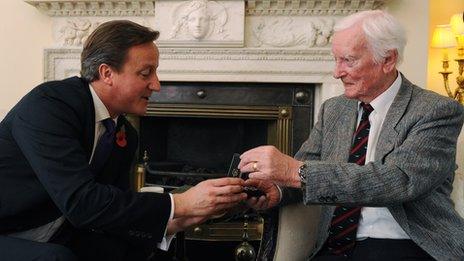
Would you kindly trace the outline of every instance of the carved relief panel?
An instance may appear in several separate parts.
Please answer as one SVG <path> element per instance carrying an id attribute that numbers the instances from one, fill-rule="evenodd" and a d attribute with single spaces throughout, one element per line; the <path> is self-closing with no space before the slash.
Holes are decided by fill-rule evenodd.
<path id="1" fill-rule="evenodd" d="M 156 9 L 155 24 L 160 32 L 160 37 L 158 41 L 159 47 L 168 46 L 212 47 L 243 47 L 244 39 L 245 0 L 221 1 L 195 0 L 184 1 L 162 0 L 156 2 L 155 9 Z"/>
<path id="2" fill-rule="evenodd" d="M 333 33 L 333 27 L 335 22 L 334 18 L 328 17 L 313 17 L 309 18 L 297 17 L 288 17 L 281 16 L 277 17 L 247 17 L 247 24 L 251 25 L 246 28 L 246 45 L 250 47 L 273 48 L 298 48 L 302 49 L 321 48 L 330 48 L 329 44 Z"/>

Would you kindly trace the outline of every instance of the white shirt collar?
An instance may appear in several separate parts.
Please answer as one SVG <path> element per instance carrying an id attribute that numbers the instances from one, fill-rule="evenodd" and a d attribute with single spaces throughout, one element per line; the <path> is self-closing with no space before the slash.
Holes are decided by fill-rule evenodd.
<path id="1" fill-rule="evenodd" d="M 402 82 L 402 78 L 400 73 L 398 71 L 397 76 L 397 77 L 390 87 L 387 89 L 381 94 L 371 101 L 370 104 L 374 109 L 373 113 L 380 114 L 386 114 L 388 110 L 399 90 L 401 86 Z"/>
<path id="2" fill-rule="evenodd" d="M 95 110 L 95 123 L 101 122 L 101 121 L 111 117 L 108 110 L 96 93 L 91 84 L 89 84 L 89 87 L 92 97 Z M 116 124 L 117 122 L 117 117 L 114 120 Z"/>

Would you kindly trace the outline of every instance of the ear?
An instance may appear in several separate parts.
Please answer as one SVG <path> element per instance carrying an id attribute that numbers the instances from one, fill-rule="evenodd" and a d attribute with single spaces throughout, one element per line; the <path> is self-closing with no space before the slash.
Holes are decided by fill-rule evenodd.
<path id="1" fill-rule="evenodd" d="M 113 83 L 114 70 L 108 65 L 103 63 L 102 65 L 101 63 L 98 69 L 99 73 L 99 78 L 104 82 L 109 85 L 112 85 Z"/>
<path id="2" fill-rule="evenodd" d="M 396 64 L 398 59 L 398 54 L 397 50 L 389 50 L 387 53 L 387 55 L 384 60 L 383 67 L 383 69 L 384 73 L 388 73 L 392 71 L 396 68 Z"/>

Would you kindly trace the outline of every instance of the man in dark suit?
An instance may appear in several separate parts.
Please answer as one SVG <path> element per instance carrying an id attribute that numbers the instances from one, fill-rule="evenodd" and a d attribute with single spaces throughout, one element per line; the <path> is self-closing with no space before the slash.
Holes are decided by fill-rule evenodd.
<path id="1" fill-rule="evenodd" d="M 84 46 L 81 58 L 81 78 L 74 77 L 60 81 L 47 82 L 38 86 L 19 101 L 0 124 L 0 255 L 2 260 L 123 260 L 145 260 L 157 245 L 162 248 L 167 247 L 166 237 L 224 211 L 247 198 L 242 191 L 243 180 L 228 178 L 205 181 L 183 193 L 178 194 L 136 193 L 129 189 L 129 174 L 138 141 L 136 131 L 124 117 L 124 113 L 144 115 L 151 92 L 160 90 L 157 74 L 159 52 L 153 41 L 158 37 L 158 32 L 128 21 L 112 21 L 100 25 L 89 37 Z"/>
<path id="2" fill-rule="evenodd" d="M 321 260 L 464 260 L 464 220 L 458 215 L 450 198 L 455 168 L 456 144 L 464 119 L 463 106 L 448 98 L 420 88 L 408 81 L 396 68 L 401 59 L 406 40 L 401 25 L 390 15 L 383 10 L 361 12 L 344 18 L 335 26 L 332 41 L 332 50 L 335 60 L 334 77 L 341 80 L 345 89 L 345 94 L 328 100 L 322 105 L 318 120 L 309 137 L 293 159 L 270 146 L 256 148 L 242 154 L 240 166 L 243 172 L 252 172 L 248 184 L 257 186 L 266 191 L 267 196 L 251 200 L 250 204 L 256 208 L 272 207 L 283 201 L 298 199 L 306 204 L 321 204 L 322 210 L 315 246 L 309 258 Z M 277 187 L 271 181 L 282 187 L 281 198 Z"/>

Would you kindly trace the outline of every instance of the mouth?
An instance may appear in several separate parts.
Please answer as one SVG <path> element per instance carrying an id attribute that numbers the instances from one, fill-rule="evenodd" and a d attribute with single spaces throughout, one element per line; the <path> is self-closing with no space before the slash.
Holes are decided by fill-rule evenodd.
<path id="1" fill-rule="evenodd" d="M 346 86 L 353 85 L 353 83 L 348 82 L 344 82 L 342 83 Z"/>
<path id="2" fill-rule="evenodd" d="M 149 96 L 142 96 L 142 99 L 144 99 L 148 101 L 149 100 Z"/>

